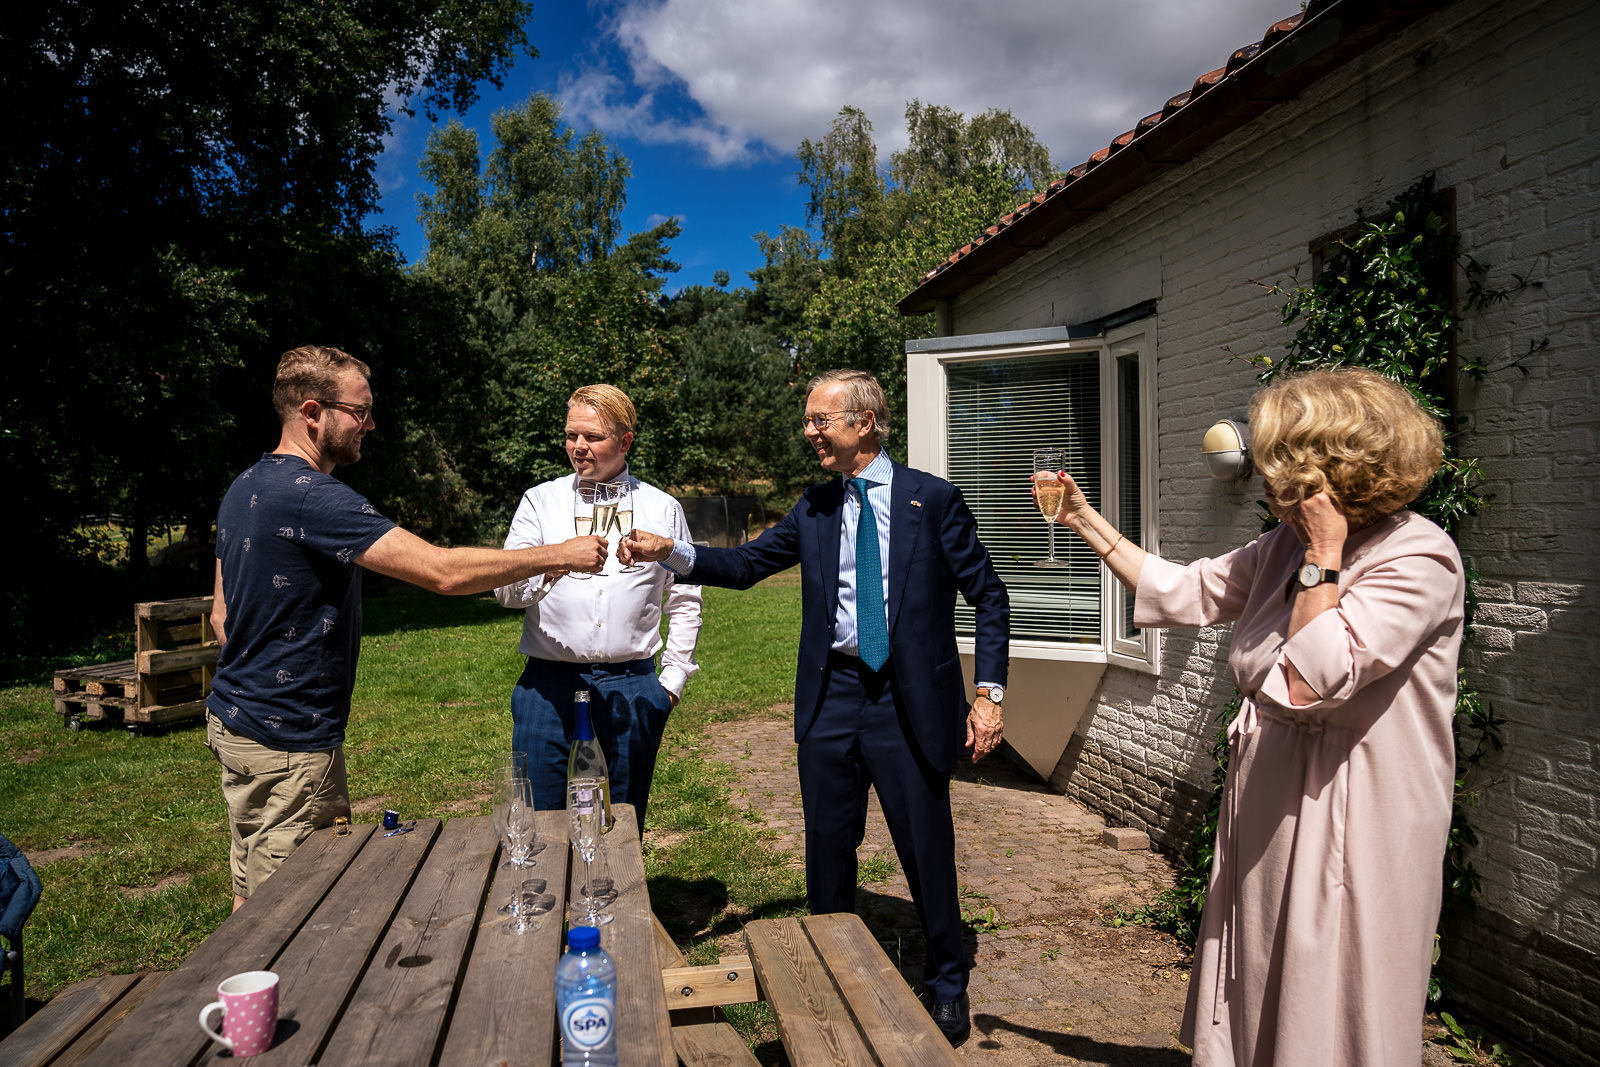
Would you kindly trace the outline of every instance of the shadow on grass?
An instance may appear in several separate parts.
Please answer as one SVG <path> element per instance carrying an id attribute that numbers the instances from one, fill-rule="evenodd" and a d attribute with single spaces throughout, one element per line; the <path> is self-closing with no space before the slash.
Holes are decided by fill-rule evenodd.
<path id="1" fill-rule="evenodd" d="M 747 922 L 760 919 L 784 917 L 806 912 L 806 902 L 802 896 L 776 897 L 759 905 L 750 912 L 732 916 L 726 914 L 729 901 L 728 887 L 722 880 L 714 878 L 686 879 L 669 874 L 649 878 L 648 887 L 652 909 L 675 941 L 681 945 L 707 938 L 717 938 L 740 931 Z"/>

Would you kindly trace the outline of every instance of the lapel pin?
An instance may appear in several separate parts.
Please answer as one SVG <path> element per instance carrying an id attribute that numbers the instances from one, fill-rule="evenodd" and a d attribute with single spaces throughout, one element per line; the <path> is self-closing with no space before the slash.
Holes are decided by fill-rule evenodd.
<path id="1" fill-rule="evenodd" d="M 922 505 L 921 501 L 912 499 L 910 502 L 910 506 L 917 508 L 920 508 Z"/>

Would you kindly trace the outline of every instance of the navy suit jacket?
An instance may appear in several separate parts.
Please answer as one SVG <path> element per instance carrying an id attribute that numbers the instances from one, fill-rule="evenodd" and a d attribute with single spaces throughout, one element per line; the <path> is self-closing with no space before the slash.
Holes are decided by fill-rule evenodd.
<path id="1" fill-rule="evenodd" d="M 955 595 L 959 592 L 976 611 L 975 680 L 1004 684 L 1008 674 L 1009 596 L 978 536 L 975 520 L 956 486 L 935 476 L 894 463 L 891 488 L 887 615 L 893 664 L 904 716 L 923 755 L 938 770 L 951 770 L 965 746 L 966 699 L 954 628 Z M 808 489 L 783 520 L 750 543 L 736 548 L 696 548 L 696 563 L 687 581 L 742 589 L 798 563 L 801 568 L 803 611 L 795 689 L 795 738 L 801 742 L 814 719 L 825 693 L 837 612 L 842 512 L 845 502 L 842 478 Z"/>

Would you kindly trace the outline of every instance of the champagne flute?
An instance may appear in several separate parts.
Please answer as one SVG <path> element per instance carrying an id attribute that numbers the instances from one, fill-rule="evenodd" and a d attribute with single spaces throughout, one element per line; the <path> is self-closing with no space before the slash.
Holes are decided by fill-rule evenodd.
<path id="1" fill-rule="evenodd" d="M 617 508 L 617 499 L 614 486 L 609 483 L 601 483 L 594 486 L 593 532 L 602 537 L 607 537 L 612 526 L 616 522 Z"/>
<path id="2" fill-rule="evenodd" d="M 1064 502 L 1065 488 L 1057 473 L 1065 468 L 1066 458 L 1064 450 L 1057 448 L 1037 449 L 1033 454 L 1033 485 L 1036 504 L 1047 524 L 1049 543 L 1047 558 L 1035 562 L 1036 567 L 1067 567 L 1068 561 L 1055 557 L 1054 546 L 1055 520 Z"/>
<path id="3" fill-rule="evenodd" d="M 600 838 L 604 815 L 601 799 L 601 784 L 596 778 L 575 778 L 568 781 L 568 797 L 569 827 L 572 846 L 578 851 L 585 864 L 580 920 L 583 924 L 597 926 L 610 922 L 614 916 L 600 910 L 599 902 L 589 891 L 593 865 Z"/>
<path id="4" fill-rule="evenodd" d="M 526 753 L 522 751 L 511 751 L 495 754 L 492 774 L 491 813 L 497 838 L 504 839 L 504 827 L 507 805 L 504 799 L 505 780 L 512 778 L 530 778 Z M 510 869 L 522 866 L 513 860 L 508 847 L 504 861 L 499 869 Z M 534 846 L 529 849 L 530 855 L 543 849 L 543 843 L 536 840 Z"/>
<path id="5" fill-rule="evenodd" d="M 633 529 L 634 513 L 630 479 L 625 478 L 610 484 L 616 496 L 616 526 L 620 537 L 626 538 Z M 638 563 L 631 563 L 618 569 L 620 572 L 629 573 L 644 570 Z"/>
<path id="6" fill-rule="evenodd" d="M 535 835 L 535 817 L 530 779 L 506 776 L 498 784 L 495 825 L 500 832 L 514 866 L 521 867 L 527 858 L 526 850 Z M 512 880 L 516 885 L 509 903 L 500 909 L 500 913 L 511 915 L 516 921 L 521 905 L 520 874 L 513 873 Z M 517 934 L 527 931 L 514 929 Z"/>
<path id="7" fill-rule="evenodd" d="M 595 532 L 596 489 L 592 487 L 578 487 L 576 491 L 574 501 L 574 524 L 577 535 L 584 536 Z M 570 571 L 567 578 L 586 580 L 593 576 L 579 571 Z"/>

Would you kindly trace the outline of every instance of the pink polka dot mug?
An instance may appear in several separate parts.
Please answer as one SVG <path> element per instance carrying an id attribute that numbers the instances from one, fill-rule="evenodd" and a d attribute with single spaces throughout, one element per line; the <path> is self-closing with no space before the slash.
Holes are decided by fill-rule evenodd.
<path id="1" fill-rule="evenodd" d="M 231 1050 L 234 1056 L 253 1056 L 266 1051 L 272 1044 L 277 1026 L 279 979 L 275 973 L 267 971 L 253 971 L 235 975 L 223 980 L 217 987 L 218 1000 L 209 1004 L 199 1012 L 199 1025 L 211 1037 Z M 208 1016 L 218 1008 L 224 1013 L 221 1034 L 208 1026 Z"/>

